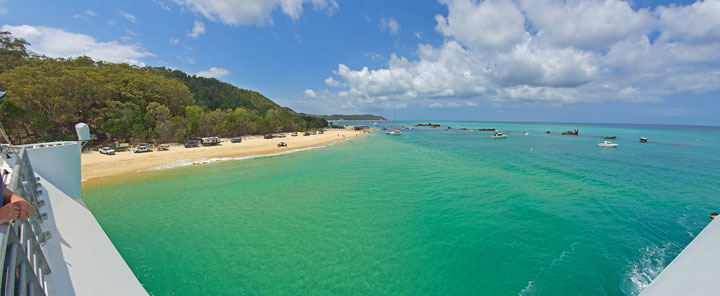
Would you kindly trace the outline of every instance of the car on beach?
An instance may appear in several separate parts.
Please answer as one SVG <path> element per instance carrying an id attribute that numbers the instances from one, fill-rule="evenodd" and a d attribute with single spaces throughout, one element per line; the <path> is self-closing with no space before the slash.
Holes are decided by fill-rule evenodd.
<path id="1" fill-rule="evenodd" d="M 157 146 L 157 151 L 168 151 L 170 146 L 168 145 L 170 144 L 161 144 Z"/>
<path id="2" fill-rule="evenodd" d="M 283 138 L 287 136 L 283 133 L 279 133 L 281 134 L 277 134 L 278 139 L 279 138 Z"/>
<path id="3" fill-rule="evenodd" d="M 318 130 L 318 134 L 324 134 L 325 131 L 324 130 L 320 130 L 319 132 Z"/>
<path id="4" fill-rule="evenodd" d="M 312 134 L 313 135 L 317 135 L 317 131 L 313 131 Z"/>
<path id="5" fill-rule="evenodd" d="M 298 133 L 297 132 L 293 132 L 292 134 L 291 132 L 291 136 L 298 136 Z"/>
<path id="6" fill-rule="evenodd" d="M 264 134 L 264 139 L 273 139 L 275 136 L 271 134 L 266 134 L 265 136 Z"/>
<path id="7" fill-rule="evenodd" d="M 308 132 L 303 133 L 303 136 L 308 136 L 312 135 Z"/>
<path id="8" fill-rule="evenodd" d="M 184 145 L 185 149 L 186 148 L 198 147 L 199 145 L 198 141 L 194 140 L 188 140 Z"/>
<path id="9" fill-rule="evenodd" d="M 277 147 L 287 147 L 287 143 L 283 142 L 281 142 L 277 144 Z"/>
<path id="10" fill-rule="evenodd" d="M 231 143 L 240 143 L 242 142 L 242 138 L 238 137 L 235 137 L 231 139 Z"/>
<path id="11" fill-rule="evenodd" d="M 99 148 L 98 150 L 100 154 L 113 155 L 115 155 L 115 151 L 109 147 L 101 147 L 103 148 Z"/>
<path id="12" fill-rule="evenodd" d="M 141 145 L 136 148 L 133 149 L 134 154 L 135 153 L 151 152 L 154 150 L 150 147 L 145 145 Z"/>

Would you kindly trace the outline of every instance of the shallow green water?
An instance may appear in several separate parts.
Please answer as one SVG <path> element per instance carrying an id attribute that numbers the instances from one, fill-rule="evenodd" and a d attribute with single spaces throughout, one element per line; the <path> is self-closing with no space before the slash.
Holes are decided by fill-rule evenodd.
<path id="1" fill-rule="evenodd" d="M 720 129 L 706 128 L 451 122 L 452 127 L 485 127 L 532 132 L 528 137 L 514 132 L 506 140 L 489 140 L 489 132 L 418 128 L 396 137 L 378 133 L 333 146 L 291 154 L 140 173 L 120 181 L 86 186 L 83 198 L 144 287 L 153 295 L 574 295 L 636 294 L 709 222 L 708 214 L 720 208 Z M 619 149 L 595 147 L 598 138 L 542 134 L 547 129 L 555 132 L 578 128 L 582 135 L 618 135 Z M 643 136 L 657 143 L 639 144 L 636 139 Z"/>

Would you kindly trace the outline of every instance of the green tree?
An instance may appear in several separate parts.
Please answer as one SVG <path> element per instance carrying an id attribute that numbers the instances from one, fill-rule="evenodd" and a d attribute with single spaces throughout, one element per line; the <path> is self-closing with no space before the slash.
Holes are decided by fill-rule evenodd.
<path id="1" fill-rule="evenodd" d="M 25 47 L 30 44 L 21 38 L 13 38 L 10 33 L 5 31 L 0 31 L 0 73 L 11 69 L 17 66 L 24 64 L 25 60 L 29 55 L 29 51 Z"/>

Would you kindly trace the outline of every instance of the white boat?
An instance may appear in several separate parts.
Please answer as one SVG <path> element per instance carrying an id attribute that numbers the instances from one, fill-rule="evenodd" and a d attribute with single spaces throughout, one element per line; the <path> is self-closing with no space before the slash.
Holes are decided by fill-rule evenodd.
<path id="1" fill-rule="evenodd" d="M 392 130 L 388 130 L 386 133 L 386 134 L 391 135 L 401 135 L 402 133 L 402 131 L 398 129 L 394 129 Z"/>
<path id="2" fill-rule="evenodd" d="M 604 140 L 606 141 L 600 142 L 602 143 L 597 143 L 597 146 L 604 147 L 615 148 L 620 144 L 613 143 L 610 141 Z"/>
<path id="3" fill-rule="evenodd" d="M 507 134 L 499 133 L 501 132 L 497 132 L 495 133 L 490 137 L 493 139 L 505 139 L 507 136 Z"/>
<path id="4" fill-rule="evenodd" d="M 528 132 L 523 132 L 523 135 L 530 135 L 530 133 Z"/>
<path id="5" fill-rule="evenodd" d="M 3 172 L 3 181 L 10 190 L 23 197 L 35 207 L 33 215 L 29 218 L 0 225 L 0 258 L 4 267 L 0 272 L 3 283 L 0 287 L 0 295 L 148 295 L 98 223 L 81 198 L 81 147 L 91 138 L 86 124 L 76 125 L 80 141 L 72 141 L 19 145 L 1 144 L 0 149 L 1 153 L 0 168 Z"/>

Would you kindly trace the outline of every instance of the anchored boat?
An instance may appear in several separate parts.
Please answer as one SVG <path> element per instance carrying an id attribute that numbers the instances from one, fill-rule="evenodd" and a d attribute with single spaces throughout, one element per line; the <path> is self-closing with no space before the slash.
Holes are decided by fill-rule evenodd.
<path id="1" fill-rule="evenodd" d="M 502 133 L 498 132 L 494 133 L 491 137 L 493 139 L 503 139 L 507 138 L 507 134 Z"/>
<path id="2" fill-rule="evenodd" d="M 613 143 L 610 141 L 604 140 L 606 141 L 600 142 L 602 143 L 597 143 L 597 146 L 604 147 L 612 148 L 616 148 L 619 144 Z"/>

